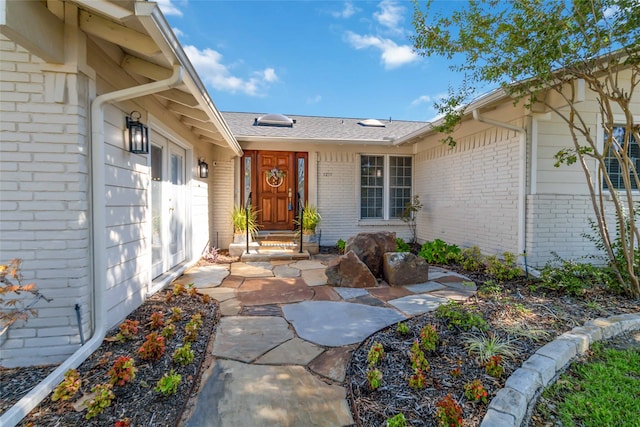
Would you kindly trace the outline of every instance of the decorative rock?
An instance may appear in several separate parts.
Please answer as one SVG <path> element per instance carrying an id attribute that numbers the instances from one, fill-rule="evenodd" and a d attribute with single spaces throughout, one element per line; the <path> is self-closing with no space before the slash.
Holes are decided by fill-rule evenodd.
<path id="1" fill-rule="evenodd" d="M 396 233 L 383 231 L 385 232 L 380 232 L 360 233 L 348 239 L 345 246 L 345 252 L 353 251 L 356 255 L 369 269 L 375 277 L 380 277 L 382 271 L 383 255 L 388 252 L 394 252 L 396 249 Z"/>
<path id="2" fill-rule="evenodd" d="M 409 252 L 388 252 L 383 255 L 383 270 L 384 278 L 390 286 L 398 286 L 411 285 L 420 283 L 424 283 L 428 281 L 428 265 L 424 258 L 419 257 Z"/>
<path id="3" fill-rule="evenodd" d="M 327 283 L 330 285 L 344 287 L 354 287 L 361 288 L 377 286 L 377 280 L 369 269 L 358 257 L 355 252 L 349 251 L 344 255 L 339 257 L 332 261 L 326 269 Z"/>

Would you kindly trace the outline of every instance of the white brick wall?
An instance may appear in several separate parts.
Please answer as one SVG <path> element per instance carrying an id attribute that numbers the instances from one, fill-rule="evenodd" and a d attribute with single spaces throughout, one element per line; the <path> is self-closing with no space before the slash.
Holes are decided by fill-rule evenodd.
<path id="1" fill-rule="evenodd" d="M 23 259 L 24 278 L 26 282 L 34 282 L 45 295 L 54 299 L 49 303 L 42 301 L 36 305 L 39 316 L 28 321 L 16 323 L 8 332 L 0 353 L 0 366 L 10 366 L 59 362 L 79 347 L 79 336 L 74 307 L 77 302 L 81 305 L 84 334 L 89 336 L 90 322 L 88 291 L 90 285 L 88 204 L 87 145 L 85 141 L 87 100 L 73 95 L 79 91 L 69 89 L 70 82 L 86 87 L 89 83 L 84 76 L 62 75 L 68 90 L 65 103 L 55 103 L 45 100 L 43 95 L 46 91 L 44 73 L 39 71 L 42 61 L 4 37 L 0 35 L 0 111 L 2 122 L 0 138 L 0 235 L 0 262 L 4 263 L 15 257 Z"/>

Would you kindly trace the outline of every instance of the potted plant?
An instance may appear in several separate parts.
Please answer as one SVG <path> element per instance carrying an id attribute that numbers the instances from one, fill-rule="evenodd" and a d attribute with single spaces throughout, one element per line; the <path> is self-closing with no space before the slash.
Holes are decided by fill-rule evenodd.
<path id="1" fill-rule="evenodd" d="M 235 205 L 232 214 L 232 221 L 234 229 L 234 243 L 242 242 L 246 240 L 247 230 L 248 228 L 250 240 L 257 235 L 259 228 L 257 221 L 258 212 L 253 206 L 249 206 L 248 211 L 248 222 L 247 219 L 247 213 L 243 207 Z"/>
<path id="2" fill-rule="evenodd" d="M 306 202 L 304 209 L 302 217 L 302 223 L 303 241 L 315 241 L 315 237 L 316 229 L 321 219 L 322 219 L 316 207 Z M 300 219 L 295 220 L 296 227 L 300 227 Z"/>

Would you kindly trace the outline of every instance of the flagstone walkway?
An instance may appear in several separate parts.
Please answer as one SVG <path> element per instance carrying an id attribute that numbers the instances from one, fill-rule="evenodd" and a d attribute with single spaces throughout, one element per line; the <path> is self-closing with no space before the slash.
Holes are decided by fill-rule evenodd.
<path id="1" fill-rule="evenodd" d="M 333 255 L 317 255 L 311 260 L 234 263 L 230 265 L 216 265 L 193 268 L 175 281 L 186 284 L 193 283 L 199 290 L 220 302 L 221 317 L 213 344 L 214 363 L 203 374 L 203 380 L 196 403 L 186 423 L 187 427 L 218 426 L 222 427 L 297 426 L 345 426 L 354 424 L 343 385 L 350 355 L 360 342 L 376 331 L 410 317 L 434 310 L 449 299 L 465 300 L 476 292 L 476 286 L 463 276 L 438 268 L 429 268 L 429 282 L 405 287 L 390 287 L 384 283 L 374 289 L 336 288 L 326 285 L 325 267 Z"/>

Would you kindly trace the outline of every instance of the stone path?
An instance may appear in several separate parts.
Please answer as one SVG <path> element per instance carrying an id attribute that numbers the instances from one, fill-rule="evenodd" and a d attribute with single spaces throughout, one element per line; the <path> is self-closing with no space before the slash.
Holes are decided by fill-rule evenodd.
<path id="1" fill-rule="evenodd" d="M 194 268 L 175 281 L 186 284 L 195 283 L 199 290 L 220 302 L 221 317 L 213 344 L 214 363 L 203 374 L 203 381 L 194 407 L 186 423 L 187 427 L 218 426 L 223 427 L 258 426 L 346 426 L 354 423 L 346 398 L 346 391 L 343 384 L 350 355 L 360 342 L 376 331 L 410 317 L 434 310 L 449 299 L 462 300 L 472 296 L 476 289 L 474 284 L 458 274 L 437 268 L 429 268 L 430 281 L 422 284 L 393 288 L 382 282 L 378 287 L 365 289 L 335 288 L 326 285 L 324 270 L 331 256 L 319 255 L 309 261 L 236 262 L 228 266 L 211 266 Z"/>

